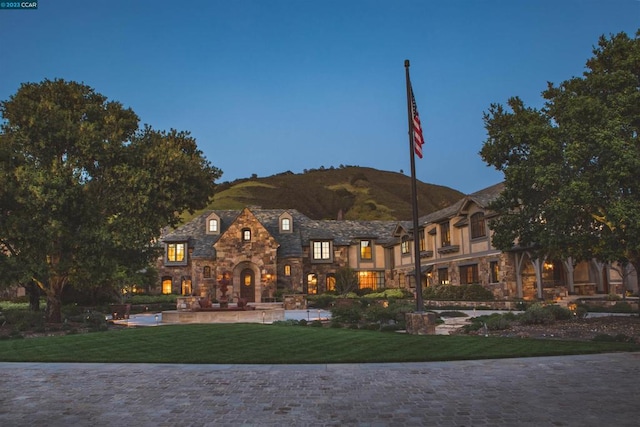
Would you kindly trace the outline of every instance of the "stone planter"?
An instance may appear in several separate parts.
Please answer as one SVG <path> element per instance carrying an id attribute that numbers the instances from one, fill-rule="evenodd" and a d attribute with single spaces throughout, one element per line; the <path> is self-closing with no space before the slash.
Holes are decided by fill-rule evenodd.
<path id="1" fill-rule="evenodd" d="M 429 313 L 405 313 L 406 330 L 408 334 L 421 335 L 434 335 L 436 327 L 436 313 L 429 312 Z"/>

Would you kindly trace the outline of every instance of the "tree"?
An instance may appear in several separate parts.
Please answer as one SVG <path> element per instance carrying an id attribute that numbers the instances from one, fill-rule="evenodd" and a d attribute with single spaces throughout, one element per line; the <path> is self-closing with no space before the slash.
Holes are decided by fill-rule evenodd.
<path id="1" fill-rule="evenodd" d="M 340 295 L 344 295 L 357 289 L 359 284 L 358 273 L 353 269 L 347 266 L 345 266 L 337 270 L 335 274 L 335 286 L 336 292 Z"/>
<path id="2" fill-rule="evenodd" d="M 195 141 L 187 132 L 157 131 L 148 126 L 138 129 L 139 118 L 132 110 L 112 101 L 83 84 L 61 80 L 46 80 L 40 83 L 25 83 L 10 99 L 0 103 L 0 112 L 5 120 L 0 130 L 0 276 L 8 272 L 5 267 L 17 264 L 20 282 L 34 281 L 47 297 L 47 313 L 49 322 L 61 322 L 61 295 L 66 285 L 72 283 L 77 288 L 107 281 L 123 269 L 132 272 L 139 271 L 159 255 L 157 241 L 162 227 L 178 224 L 180 212 L 203 208 L 214 191 L 214 182 L 222 173 L 204 158 Z"/>
<path id="3" fill-rule="evenodd" d="M 640 30 L 633 39 L 624 33 L 600 38 L 582 76 L 569 79 L 556 86 L 550 82 L 542 94 L 545 101 L 543 109 L 526 108 L 520 99 L 512 98 L 508 101 L 509 111 L 499 104 L 492 104 L 484 117 L 488 137 L 480 153 L 484 161 L 505 174 L 505 190 L 491 206 L 500 216 L 491 225 L 495 231 L 494 244 L 503 251 L 512 248 L 514 243 L 530 248 L 538 256 L 573 257 L 577 259 L 597 258 L 603 261 L 630 262 L 640 273 L 640 144 L 638 138 L 640 123 Z"/>

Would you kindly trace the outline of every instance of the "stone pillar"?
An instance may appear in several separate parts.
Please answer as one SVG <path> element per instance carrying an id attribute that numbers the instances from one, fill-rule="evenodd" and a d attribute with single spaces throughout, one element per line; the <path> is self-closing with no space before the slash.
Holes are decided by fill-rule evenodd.
<path id="1" fill-rule="evenodd" d="M 417 335 L 434 335 L 436 326 L 436 314 L 432 312 L 426 313 L 406 313 L 405 315 L 406 329 L 407 333 Z"/>

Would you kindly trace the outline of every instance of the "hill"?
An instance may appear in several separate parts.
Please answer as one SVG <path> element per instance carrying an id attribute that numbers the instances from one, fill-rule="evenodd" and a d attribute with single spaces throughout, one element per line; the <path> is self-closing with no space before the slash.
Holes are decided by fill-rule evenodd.
<path id="1" fill-rule="evenodd" d="M 411 195 L 411 178 L 400 173 L 376 170 L 371 168 L 351 166 L 338 168 L 314 169 L 297 175 L 290 171 L 263 178 L 254 177 L 220 184 L 208 209 L 240 209 L 250 205 L 268 209 L 295 209 L 313 219 L 348 219 L 371 220 L 410 220 L 412 216 Z M 421 216 L 443 208 L 457 201 L 464 195 L 458 191 L 447 187 L 417 182 L 419 215 Z"/>

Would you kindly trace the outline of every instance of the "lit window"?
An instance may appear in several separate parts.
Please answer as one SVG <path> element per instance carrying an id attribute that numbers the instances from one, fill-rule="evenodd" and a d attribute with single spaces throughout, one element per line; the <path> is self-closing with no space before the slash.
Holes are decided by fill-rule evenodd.
<path id="1" fill-rule="evenodd" d="M 313 241 L 313 259 L 318 260 L 330 260 L 330 241 Z"/>
<path id="2" fill-rule="evenodd" d="M 216 219 L 210 219 L 209 222 L 209 232 L 218 232 L 218 220 Z"/>
<path id="3" fill-rule="evenodd" d="M 402 239 L 401 246 L 401 253 L 404 254 L 409 254 L 410 252 L 409 238 L 406 236 L 405 235 Z"/>
<path id="4" fill-rule="evenodd" d="M 185 243 L 171 243 L 167 245 L 167 260 L 170 262 L 180 262 L 184 261 L 185 253 Z"/>
<path id="5" fill-rule="evenodd" d="M 170 277 L 163 277 L 162 282 L 162 293 L 165 294 L 171 294 L 172 292 L 172 278 Z"/>
<path id="6" fill-rule="evenodd" d="M 361 289 L 370 289 L 374 290 L 384 288 L 384 271 L 358 271 L 359 287 Z"/>
<path id="7" fill-rule="evenodd" d="M 281 223 L 281 227 L 283 231 L 290 231 L 291 227 L 291 223 L 289 218 L 283 218 Z"/>
<path id="8" fill-rule="evenodd" d="M 472 265 L 460 266 L 460 284 L 475 284 L 479 283 L 478 274 L 478 267 L 477 263 Z"/>
<path id="9" fill-rule="evenodd" d="M 447 285 L 450 284 L 448 272 L 448 268 L 441 268 L 439 269 L 438 270 L 438 278 L 439 284 L 443 285 Z"/>
<path id="10" fill-rule="evenodd" d="M 498 283 L 499 281 L 499 265 L 498 261 L 491 261 L 490 264 L 490 283 Z"/>
<path id="11" fill-rule="evenodd" d="M 192 293 L 192 284 L 191 279 L 189 276 L 185 276 L 182 280 L 182 292 L 181 290 L 182 295 L 191 295 Z"/>
<path id="12" fill-rule="evenodd" d="M 426 230 L 422 229 L 419 231 L 419 235 L 420 251 L 426 251 L 426 246 L 425 231 Z"/>
<path id="13" fill-rule="evenodd" d="M 361 259 L 366 260 L 371 260 L 372 258 L 372 244 L 371 240 L 361 240 L 360 245 L 360 255 Z"/>
<path id="14" fill-rule="evenodd" d="M 286 276 L 290 276 L 291 274 L 291 266 L 287 264 L 285 265 L 284 266 L 284 275 Z"/>
<path id="15" fill-rule="evenodd" d="M 307 280 L 308 284 L 308 294 L 317 294 L 317 278 L 316 274 L 308 274 Z"/>
<path id="16" fill-rule="evenodd" d="M 331 273 L 327 275 L 326 279 L 326 283 L 327 291 L 334 291 L 336 282 L 335 275 Z"/>
<path id="17" fill-rule="evenodd" d="M 449 222 L 445 222 L 445 223 L 440 224 L 441 242 L 441 246 L 444 247 L 449 246 L 451 245 L 451 241 L 450 230 Z"/>
<path id="18" fill-rule="evenodd" d="M 478 238 L 486 236 L 486 231 L 484 215 L 482 212 L 477 212 L 471 216 L 471 238 Z"/>
<path id="19" fill-rule="evenodd" d="M 242 240 L 245 241 L 251 241 L 251 230 L 249 229 L 243 229 L 242 232 Z"/>

